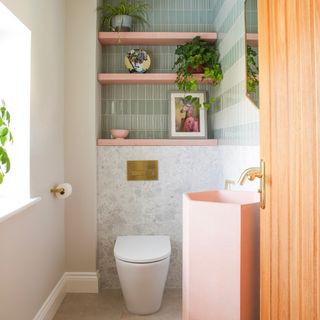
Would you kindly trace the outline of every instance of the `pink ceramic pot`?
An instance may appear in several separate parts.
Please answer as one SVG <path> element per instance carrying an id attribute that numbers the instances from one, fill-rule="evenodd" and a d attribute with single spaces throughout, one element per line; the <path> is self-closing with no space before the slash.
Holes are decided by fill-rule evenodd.
<path id="1" fill-rule="evenodd" d="M 111 129 L 111 134 L 113 138 L 118 139 L 123 139 L 127 137 L 129 133 L 129 130 L 125 129 Z"/>

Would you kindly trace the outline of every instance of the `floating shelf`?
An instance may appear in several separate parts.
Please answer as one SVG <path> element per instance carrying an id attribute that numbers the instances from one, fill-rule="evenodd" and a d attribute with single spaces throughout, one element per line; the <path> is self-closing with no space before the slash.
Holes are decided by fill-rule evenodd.
<path id="1" fill-rule="evenodd" d="M 98 76 L 98 80 L 102 85 L 111 84 L 171 84 L 175 83 L 177 77 L 176 73 L 141 73 L 143 74 L 135 73 L 99 73 Z M 210 82 L 206 80 L 202 81 L 201 79 L 204 74 L 194 74 L 195 78 L 200 82 L 205 83 Z"/>
<path id="2" fill-rule="evenodd" d="M 213 32 L 99 32 L 98 37 L 99 40 L 102 45 L 131 45 L 135 44 L 144 45 L 178 45 L 183 44 L 193 39 L 194 37 L 199 36 L 203 39 L 214 43 L 217 39 L 217 33 Z"/>
<path id="3" fill-rule="evenodd" d="M 184 139 L 97 139 L 97 146 L 217 146 L 217 139 L 188 139 L 190 140 Z"/>
<path id="4" fill-rule="evenodd" d="M 249 45 L 253 47 L 257 47 L 258 45 L 258 33 L 246 33 L 246 41 L 247 45 Z"/>
<path id="5" fill-rule="evenodd" d="M 217 33 L 213 32 L 99 32 L 98 39 L 102 45 L 176 45 L 183 44 L 198 36 L 207 41 L 212 43 L 217 40 Z M 115 84 L 174 84 L 177 76 L 176 73 L 145 73 L 141 74 L 133 73 L 99 73 L 98 80 L 102 85 Z M 97 146 L 216 146 L 218 141 L 214 139 L 97 139 Z M 208 84 L 209 80 L 201 81 L 203 74 L 195 74 L 196 81 Z"/>

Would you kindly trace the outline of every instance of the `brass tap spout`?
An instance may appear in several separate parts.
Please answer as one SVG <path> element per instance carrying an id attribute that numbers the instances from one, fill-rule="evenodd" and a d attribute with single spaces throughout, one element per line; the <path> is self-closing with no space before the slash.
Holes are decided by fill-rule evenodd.
<path id="1" fill-rule="evenodd" d="M 258 192 L 260 193 L 260 207 L 265 210 L 266 196 L 266 186 L 265 167 L 265 163 L 263 159 L 261 159 L 260 163 L 260 167 L 251 167 L 245 170 L 241 175 L 237 183 L 241 185 L 245 183 L 246 179 L 252 181 L 256 178 L 260 178 L 260 188 Z"/>
<path id="2" fill-rule="evenodd" d="M 241 185 L 245 185 L 244 184 L 246 180 L 247 179 L 251 181 L 253 181 L 256 177 L 261 178 L 262 176 L 261 169 L 258 167 L 251 167 L 247 169 L 241 174 L 241 175 L 237 183 Z"/>

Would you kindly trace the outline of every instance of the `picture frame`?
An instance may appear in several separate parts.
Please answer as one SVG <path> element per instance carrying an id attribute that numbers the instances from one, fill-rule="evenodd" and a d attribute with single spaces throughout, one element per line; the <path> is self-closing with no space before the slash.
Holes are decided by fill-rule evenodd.
<path id="1" fill-rule="evenodd" d="M 199 91 L 195 92 L 186 93 L 180 92 L 170 92 L 169 113 L 169 138 L 176 139 L 207 139 L 207 110 L 202 107 L 199 109 L 186 99 L 187 96 L 191 96 L 199 99 L 200 104 L 206 103 L 206 95 L 207 95 L 205 91 Z"/>

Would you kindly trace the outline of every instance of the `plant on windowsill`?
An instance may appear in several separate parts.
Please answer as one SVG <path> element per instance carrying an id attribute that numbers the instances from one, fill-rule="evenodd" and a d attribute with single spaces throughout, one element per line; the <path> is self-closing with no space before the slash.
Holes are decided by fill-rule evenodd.
<path id="1" fill-rule="evenodd" d="M 196 73 L 203 73 L 202 80 L 208 80 L 213 85 L 217 85 L 222 80 L 223 76 L 221 66 L 219 62 L 219 51 L 214 45 L 204 40 L 197 36 L 191 41 L 177 47 L 175 51 L 177 58 L 172 69 L 176 69 L 177 76 L 176 83 L 179 90 L 186 93 L 189 92 L 196 91 L 198 87 L 198 83 L 194 75 Z M 201 106 L 199 100 L 191 95 L 187 95 L 185 98 L 196 105 L 199 109 Z M 214 100 L 212 97 L 209 101 L 204 103 L 203 106 L 205 109 L 209 109 Z"/>
<path id="2" fill-rule="evenodd" d="M 97 9 L 100 14 L 100 30 L 103 31 L 130 31 L 132 27 L 132 23 L 133 19 L 136 23 L 140 23 L 143 27 L 148 24 L 147 17 L 147 10 L 150 6 L 148 4 L 142 1 L 138 0 L 120 0 L 119 5 L 112 5 L 109 0 L 103 0 L 102 6 L 101 4 Z"/>
<path id="3" fill-rule="evenodd" d="M 10 113 L 7 111 L 4 100 L 1 100 L 0 107 L 0 184 L 2 184 L 4 177 L 10 170 L 10 159 L 6 150 L 5 147 L 8 142 L 13 142 L 13 137 L 11 132 L 9 128 L 10 122 Z"/>

